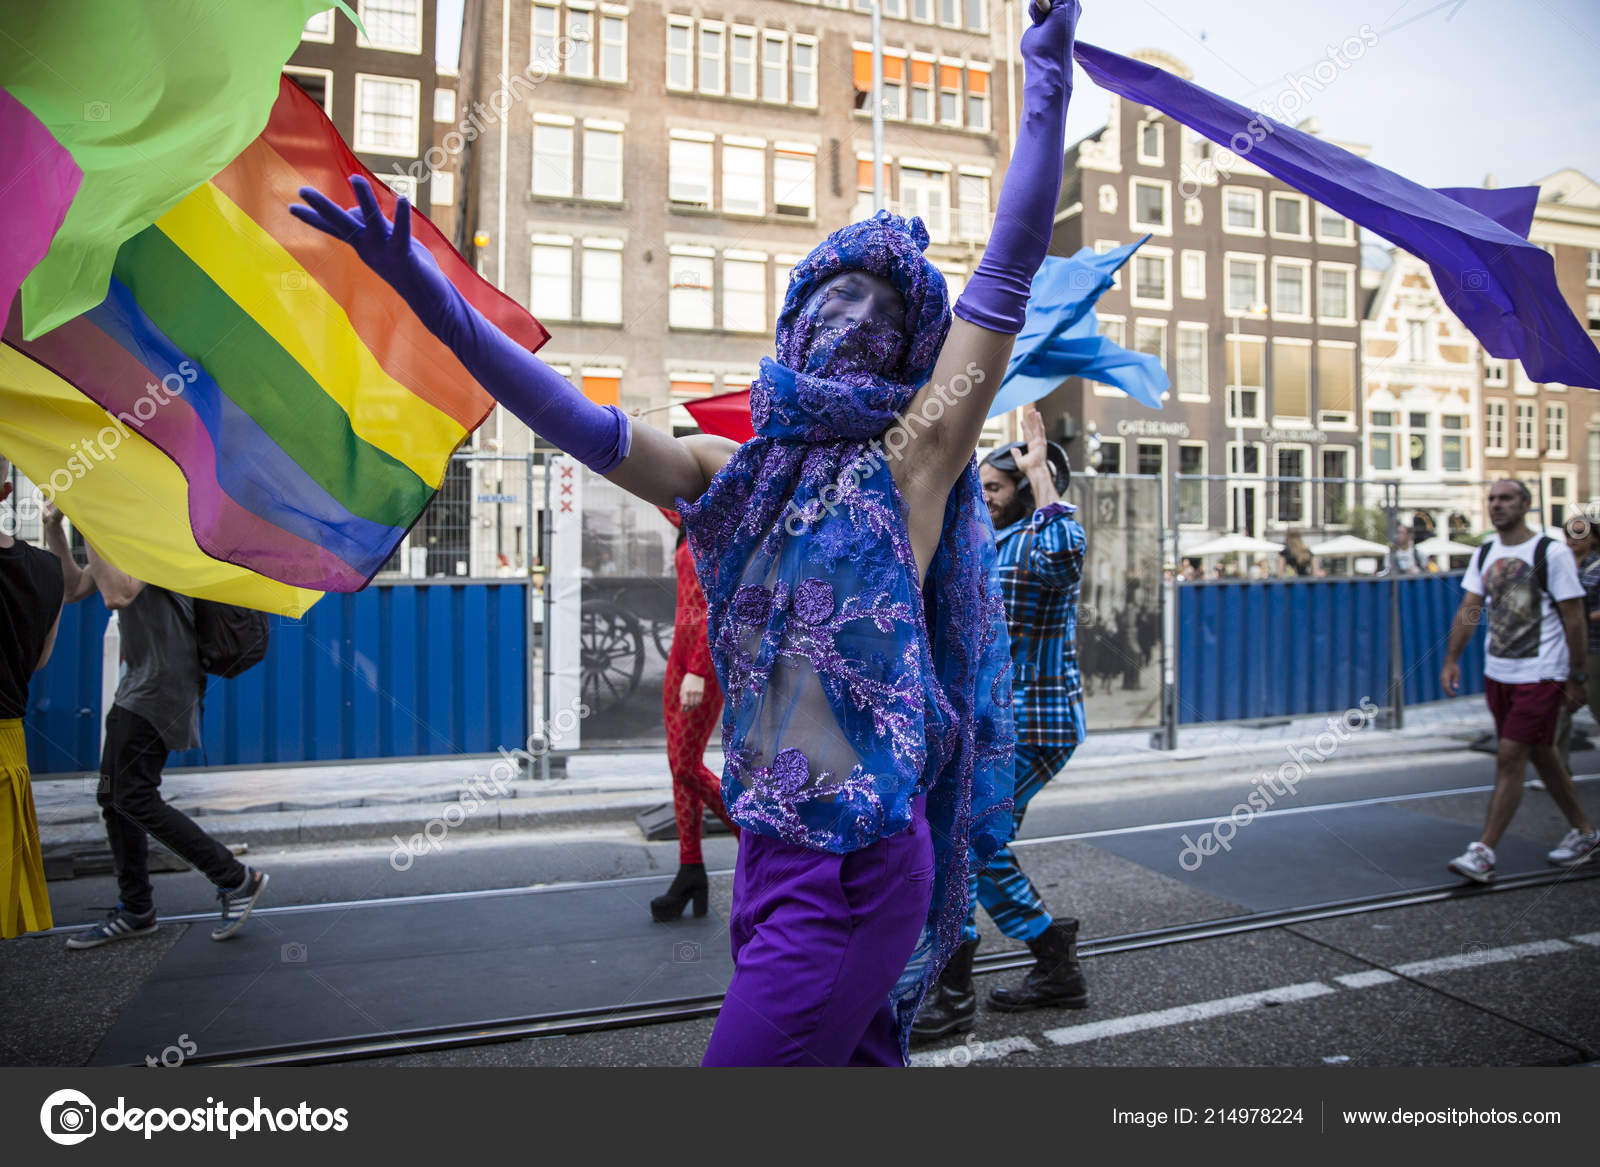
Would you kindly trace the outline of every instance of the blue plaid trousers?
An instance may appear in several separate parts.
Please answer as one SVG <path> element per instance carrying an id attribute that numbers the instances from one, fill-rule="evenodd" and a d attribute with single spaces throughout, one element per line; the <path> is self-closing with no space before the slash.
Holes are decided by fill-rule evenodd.
<path id="1" fill-rule="evenodd" d="M 984 868 L 969 878 L 969 908 L 963 931 L 963 941 L 977 940 L 976 907 L 980 903 L 1003 934 L 1024 942 L 1034 940 L 1050 926 L 1052 919 L 1037 890 L 1019 866 L 1009 845 L 994 854 Z M 1015 753 L 1015 780 L 1013 823 L 1013 837 L 1019 832 L 1028 802 L 1067 764 L 1075 749 L 1075 745 L 1038 745 L 1018 743 Z"/>

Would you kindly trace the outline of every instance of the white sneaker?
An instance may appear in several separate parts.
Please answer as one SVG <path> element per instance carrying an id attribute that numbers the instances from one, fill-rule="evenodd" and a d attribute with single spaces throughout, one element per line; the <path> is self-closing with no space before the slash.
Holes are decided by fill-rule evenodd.
<path id="1" fill-rule="evenodd" d="M 1495 855 L 1493 850 L 1480 842 L 1472 842 L 1465 852 L 1447 865 L 1451 871 L 1470 880 L 1481 883 L 1489 883 L 1495 879 Z"/>
<path id="2" fill-rule="evenodd" d="M 1574 828 L 1568 831 L 1556 848 L 1547 854 L 1548 861 L 1552 864 L 1569 868 L 1578 866 L 1600 855 L 1600 830 L 1593 830 L 1585 834 Z"/>

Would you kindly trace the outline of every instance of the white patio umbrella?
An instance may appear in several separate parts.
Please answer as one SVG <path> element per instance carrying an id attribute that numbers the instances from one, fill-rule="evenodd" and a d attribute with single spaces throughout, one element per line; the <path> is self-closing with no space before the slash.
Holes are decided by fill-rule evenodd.
<path id="1" fill-rule="evenodd" d="M 1475 546 L 1456 542 L 1443 535 L 1437 535 L 1416 545 L 1416 550 L 1422 554 L 1429 557 L 1446 556 L 1460 556 L 1471 555 L 1479 549 Z"/>
<path id="2" fill-rule="evenodd" d="M 1229 533 L 1188 548 L 1183 554 L 1194 556 L 1204 556 L 1234 553 L 1277 553 L 1283 550 L 1284 545 L 1253 537 L 1245 533 Z"/>
<path id="3" fill-rule="evenodd" d="M 1353 556 L 1386 555 L 1390 549 L 1386 545 L 1351 535 L 1342 535 L 1307 548 L 1312 554 L 1320 556 Z"/>

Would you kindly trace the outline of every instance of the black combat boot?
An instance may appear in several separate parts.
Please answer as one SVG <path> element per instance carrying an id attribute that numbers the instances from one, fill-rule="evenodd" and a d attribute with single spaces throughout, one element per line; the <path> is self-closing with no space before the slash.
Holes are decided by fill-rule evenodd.
<path id="1" fill-rule="evenodd" d="M 953 953 L 933 991 L 925 999 L 910 1032 L 913 1044 L 925 1043 L 950 1034 L 968 1032 L 973 1028 L 976 1010 L 976 997 L 972 976 L 973 963 L 979 942 L 974 940 L 964 943 Z"/>
<path id="2" fill-rule="evenodd" d="M 1013 1012 L 1045 1007 L 1087 1008 L 1088 1002 L 1087 986 L 1075 953 L 1079 922 L 1075 919 L 1056 920 L 1036 939 L 1028 943 L 1037 960 L 1017 989 L 997 989 L 991 992 L 989 1000 L 992 1007 L 1001 1011 Z"/>

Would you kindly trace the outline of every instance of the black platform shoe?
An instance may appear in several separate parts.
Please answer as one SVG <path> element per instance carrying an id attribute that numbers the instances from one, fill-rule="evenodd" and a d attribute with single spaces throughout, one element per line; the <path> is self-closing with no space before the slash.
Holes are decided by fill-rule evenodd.
<path id="1" fill-rule="evenodd" d="M 968 1032 L 975 1026 L 976 998 L 972 976 L 973 964 L 979 941 L 973 940 L 964 943 L 953 953 L 940 979 L 919 1010 L 911 1032 L 911 1041 L 915 1044 L 925 1043 L 951 1034 Z"/>
<path id="2" fill-rule="evenodd" d="M 1017 989 L 997 989 L 991 992 L 989 1000 L 992 1007 L 1001 1011 L 1013 1012 L 1045 1007 L 1086 1008 L 1088 1004 L 1087 986 L 1075 953 L 1079 922 L 1074 919 L 1055 922 L 1028 946 L 1037 960 Z"/>
<path id="3" fill-rule="evenodd" d="M 681 917 L 686 905 L 693 899 L 695 917 L 704 917 L 708 911 L 709 885 L 703 863 L 681 865 L 668 891 L 650 902 L 651 914 L 656 922 L 673 922 Z"/>

